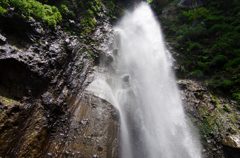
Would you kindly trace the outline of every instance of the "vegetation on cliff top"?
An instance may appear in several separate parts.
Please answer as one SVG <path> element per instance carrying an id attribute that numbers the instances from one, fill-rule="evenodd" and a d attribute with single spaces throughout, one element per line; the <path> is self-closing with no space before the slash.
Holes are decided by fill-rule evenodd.
<path id="1" fill-rule="evenodd" d="M 0 15 L 5 14 L 9 12 L 13 12 L 14 14 L 23 18 L 28 18 L 33 17 L 34 19 L 43 23 L 46 25 L 55 27 L 63 20 L 69 20 L 69 19 L 73 20 L 80 21 L 81 28 L 73 31 L 77 32 L 90 32 L 95 26 L 96 20 L 106 15 L 113 18 L 116 11 L 116 6 L 117 0 L 108 0 L 104 1 L 96 0 L 62 0 L 58 1 L 54 0 L 0 0 Z M 72 29 L 67 22 L 66 26 L 64 22 L 62 24 L 67 32 Z M 104 12 L 103 9 L 106 6 L 108 9 L 107 13 Z"/>
<path id="2" fill-rule="evenodd" d="M 0 0 L 0 17 L 9 21 L 16 19 L 22 21 L 29 21 L 26 19 L 35 19 L 35 21 L 42 23 L 42 32 L 45 32 L 45 30 L 54 30 L 59 29 L 63 30 L 69 34 L 78 36 L 83 43 L 91 45 L 96 44 L 97 46 L 98 42 L 96 41 L 92 41 L 89 37 L 95 29 L 98 23 L 102 22 L 108 18 L 112 23 L 116 18 L 116 16 L 122 13 L 122 10 L 119 6 L 117 0 L 103 0 L 105 1 L 97 0 L 40 0 Z M 0 28 L 0 33 L 8 29 L 8 24 L 3 24 Z M 88 51 L 91 57 L 95 58 L 97 55 L 89 49 Z M 11 32 L 13 31 L 8 31 L 15 36 L 19 36 L 19 31 Z M 30 40 L 37 43 L 37 40 Z M 41 42 L 39 39 L 38 41 L 40 44 Z"/>
<path id="3" fill-rule="evenodd" d="M 48 5 L 46 4 L 42 4 L 42 3 L 35 0 L 0 0 L 0 14 L 4 14 L 5 13 L 9 10 L 13 10 L 9 8 L 12 7 L 14 7 L 14 13 L 24 18 L 28 18 L 31 16 L 47 25 L 55 27 L 57 23 L 61 21 L 62 17 L 57 7 Z"/>

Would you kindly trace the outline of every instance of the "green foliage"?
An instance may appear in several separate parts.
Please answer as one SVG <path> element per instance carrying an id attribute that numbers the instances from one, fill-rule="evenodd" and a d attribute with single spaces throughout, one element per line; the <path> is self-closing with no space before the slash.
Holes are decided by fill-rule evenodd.
<path id="1" fill-rule="evenodd" d="M 212 132 L 213 131 L 211 125 L 211 121 L 210 121 L 206 118 L 205 118 L 200 125 L 199 129 L 200 131 L 200 133 L 202 137 L 205 136 L 209 136 Z M 205 112 L 205 109 L 204 110 Z"/>
<path id="2" fill-rule="evenodd" d="M 232 87 L 233 83 L 231 80 L 224 79 L 220 82 L 220 86 L 225 89 L 230 89 Z"/>
<path id="3" fill-rule="evenodd" d="M 167 31 L 165 31 L 167 36 L 166 39 L 171 39 L 172 42 L 177 41 L 176 50 L 180 55 L 175 57 L 180 65 L 180 67 L 184 67 L 184 71 L 179 74 L 181 77 L 185 76 L 202 79 L 206 79 L 206 83 L 210 88 L 216 92 L 220 92 L 223 91 L 237 99 L 236 94 L 240 93 L 238 89 L 240 85 L 240 14 L 239 16 L 240 9 L 240 5 L 238 5 L 235 0 L 226 1 L 222 0 L 210 0 L 205 3 L 204 7 L 196 7 L 194 10 L 182 11 L 183 9 L 179 7 L 179 9 L 175 9 L 177 16 L 172 18 L 169 24 L 163 21 L 163 23 L 168 25 Z M 163 18 L 162 20 L 168 21 Z"/>
<path id="4" fill-rule="evenodd" d="M 224 105 L 223 108 L 226 112 L 231 112 L 231 108 L 227 105 Z"/>
<path id="5" fill-rule="evenodd" d="M 38 20 L 39 20 L 46 24 L 47 25 L 56 27 L 57 22 L 61 21 L 62 17 L 57 7 L 44 4 L 41 3 L 35 0 L 12 0 L 10 1 L 6 0 L 2 0 L 1 3 L 1 6 L 3 6 L 2 4 L 8 4 L 8 6 L 13 6 L 18 14 L 23 16 L 25 18 L 32 16 Z M 1 11 L 1 7 L 0 9 Z"/>
<path id="6" fill-rule="evenodd" d="M 81 16 L 80 23 L 81 24 L 83 29 L 80 31 L 86 32 L 81 34 L 83 35 L 86 35 L 86 33 L 90 33 L 95 26 L 97 17 L 98 18 L 102 16 L 99 13 L 101 10 L 103 6 L 102 2 L 98 0 L 78 0 L 78 4 L 81 9 L 81 14 L 84 16 Z M 103 2 L 105 3 L 109 3 L 111 2 L 107 0 Z M 112 9 L 111 7 L 110 10 Z M 75 14 L 77 14 L 76 12 Z"/>
<path id="7" fill-rule="evenodd" d="M 11 5 L 8 4 L 10 3 L 9 2 L 8 0 L 0 0 L 0 14 L 3 14 L 7 12 L 6 8 Z"/>
<path id="8" fill-rule="evenodd" d="M 237 100 L 240 100 L 240 93 L 233 93 L 233 98 Z"/>
<path id="9" fill-rule="evenodd" d="M 199 43 L 193 43 L 189 48 L 190 51 L 199 50 L 200 48 L 201 47 Z"/>
<path id="10" fill-rule="evenodd" d="M 209 12 L 206 8 L 202 7 L 200 8 L 199 8 L 195 10 L 183 11 L 183 14 L 187 16 L 189 20 L 195 20 L 205 18 L 209 13 Z"/>
<path id="11" fill-rule="evenodd" d="M 96 54 L 90 50 L 88 50 L 88 54 L 93 58 L 98 57 L 97 54 Z"/>
<path id="12" fill-rule="evenodd" d="M 0 4 L 3 8 L 4 7 L 10 6 L 9 1 L 10 0 L 0 0 Z"/>
<path id="13" fill-rule="evenodd" d="M 232 14 L 236 14 L 240 11 L 240 7 L 236 7 L 232 10 Z"/>
<path id="14" fill-rule="evenodd" d="M 232 79 L 235 83 L 240 83 L 240 74 L 237 74 L 233 76 Z"/>
<path id="15" fill-rule="evenodd" d="M 237 49 L 233 50 L 232 55 L 233 53 L 234 57 L 239 57 L 240 55 L 240 49 Z"/>
<path id="16" fill-rule="evenodd" d="M 176 34 L 177 37 L 178 35 L 177 40 L 180 41 L 186 41 L 188 39 L 196 39 L 196 38 L 205 36 L 207 33 L 207 29 L 201 25 L 197 25 L 199 26 L 193 28 L 189 28 L 177 31 Z"/>
<path id="17" fill-rule="evenodd" d="M 185 72 L 186 71 L 184 66 L 181 66 L 180 69 L 181 72 Z"/>
<path id="18" fill-rule="evenodd" d="M 235 66 L 240 65 L 240 57 L 236 58 L 224 65 L 225 69 L 228 70 L 233 67 L 237 67 Z"/>
<path id="19" fill-rule="evenodd" d="M 147 0 L 148 3 L 150 3 L 154 0 Z"/>
<path id="20" fill-rule="evenodd" d="M 0 14 L 3 14 L 7 12 L 6 8 L 5 10 L 1 5 L 0 8 Z"/>
<path id="21" fill-rule="evenodd" d="M 208 32 L 211 34 L 214 34 L 214 36 L 217 32 L 217 34 L 221 33 L 221 34 L 233 31 L 234 29 L 234 27 L 230 25 L 226 24 L 216 24 L 214 25 L 210 28 Z"/>
<path id="22" fill-rule="evenodd" d="M 68 15 L 66 14 L 70 11 L 68 11 L 68 7 L 66 5 L 62 4 L 60 7 L 60 11 L 62 15 Z"/>
<path id="23" fill-rule="evenodd" d="M 215 24 L 223 24 L 224 20 L 224 16 L 210 15 L 209 15 L 205 18 L 205 22 L 207 25 L 211 25 L 211 26 Z"/>
<path id="24" fill-rule="evenodd" d="M 237 32 L 229 32 L 223 35 L 218 38 L 217 39 L 216 43 L 215 44 L 212 48 L 213 51 L 224 52 L 224 51 L 228 51 L 234 49 L 235 47 L 239 47 L 240 45 L 239 40 L 240 42 L 240 34 Z"/>
<path id="25" fill-rule="evenodd" d="M 234 30 L 240 32 L 240 26 L 239 24 L 237 27 L 236 26 Z"/>
<path id="26" fill-rule="evenodd" d="M 196 70 L 189 73 L 189 75 L 193 77 L 198 77 L 199 78 L 204 76 L 204 75 L 203 71 L 199 70 Z"/>
<path id="27" fill-rule="evenodd" d="M 204 63 L 199 61 L 198 64 L 198 66 L 202 69 L 200 70 L 205 70 L 209 67 L 210 63 L 208 62 Z"/>
<path id="28" fill-rule="evenodd" d="M 226 63 L 228 60 L 228 58 L 224 55 L 217 55 L 211 62 L 211 64 L 218 64 L 222 65 Z"/>
<path id="29" fill-rule="evenodd" d="M 81 19 L 80 23 L 81 21 L 81 23 L 84 27 L 84 31 L 87 32 L 91 32 L 92 28 L 95 26 L 95 22 L 96 23 L 94 18 L 89 17 L 85 17 L 85 19 Z"/>
<path id="30" fill-rule="evenodd" d="M 87 12 L 90 17 L 94 17 L 94 12 L 92 10 L 88 9 Z"/>

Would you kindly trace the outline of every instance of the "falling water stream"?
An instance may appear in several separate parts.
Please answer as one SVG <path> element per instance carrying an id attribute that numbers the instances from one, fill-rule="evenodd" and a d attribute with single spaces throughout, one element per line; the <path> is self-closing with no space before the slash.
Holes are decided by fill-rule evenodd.
<path id="1" fill-rule="evenodd" d="M 187 120 L 184 112 L 181 99 L 171 67 L 171 62 L 168 57 L 164 44 L 159 23 L 156 20 L 148 4 L 146 3 L 140 3 L 132 12 L 128 12 L 114 29 L 117 35 L 114 42 L 118 48 L 118 53 L 114 53 L 114 61 L 112 67 L 116 70 L 106 72 L 100 70 L 106 69 L 100 67 L 95 80 L 88 88 L 88 90 L 112 103 L 120 111 L 121 131 L 121 145 L 120 149 L 122 158 L 201 158 L 201 146 L 198 141 L 196 132 L 190 128 L 190 121 Z"/>

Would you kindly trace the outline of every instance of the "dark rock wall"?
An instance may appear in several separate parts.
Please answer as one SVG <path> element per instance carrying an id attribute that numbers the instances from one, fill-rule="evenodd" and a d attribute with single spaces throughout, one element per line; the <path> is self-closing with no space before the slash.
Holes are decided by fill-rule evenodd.
<path id="1" fill-rule="evenodd" d="M 1 17 L 6 23 L 0 27 L 5 31 L 0 40 L 0 127 L 0 157 L 105 157 L 118 157 L 119 133 L 119 116 L 116 109 L 106 101 L 85 92 L 86 87 L 93 79 L 92 73 L 94 64 L 98 63 L 98 58 L 93 58 L 89 53 L 89 49 L 96 54 L 100 54 L 108 41 L 108 37 L 111 33 L 111 26 L 107 20 L 96 23 L 98 24 L 92 34 L 87 37 L 87 42 L 81 38 L 67 34 L 60 29 L 56 29 L 50 30 L 43 27 L 32 19 L 24 22 L 22 27 L 14 29 L 15 27 L 6 28 L 17 19 L 13 17 L 10 16 L 6 17 Z M 91 41 L 99 42 L 97 45 L 92 45 Z"/>

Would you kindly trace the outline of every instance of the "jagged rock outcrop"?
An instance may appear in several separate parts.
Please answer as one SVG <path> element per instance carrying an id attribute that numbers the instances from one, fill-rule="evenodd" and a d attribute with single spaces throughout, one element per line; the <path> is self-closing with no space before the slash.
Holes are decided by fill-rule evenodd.
<path id="1" fill-rule="evenodd" d="M 85 90 L 88 85 L 93 79 L 93 66 L 98 63 L 98 58 L 94 59 L 91 53 L 101 54 L 102 49 L 107 43 L 111 26 L 107 19 L 97 23 L 95 31 L 86 39 L 70 35 L 60 29 L 51 29 L 42 27 L 41 24 L 31 19 L 24 22 L 24 27 L 16 28 L 17 30 L 9 32 L 12 28 L 5 27 L 14 23 L 15 18 L 8 17 L 2 17 L 7 24 L 1 27 L 3 34 L 0 35 L 0 110 L 1 114 L 0 121 L 0 157 L 105 157 L 118 157 L 119 133 L 118 111 L 106 101 L 87 93 Z"/>

